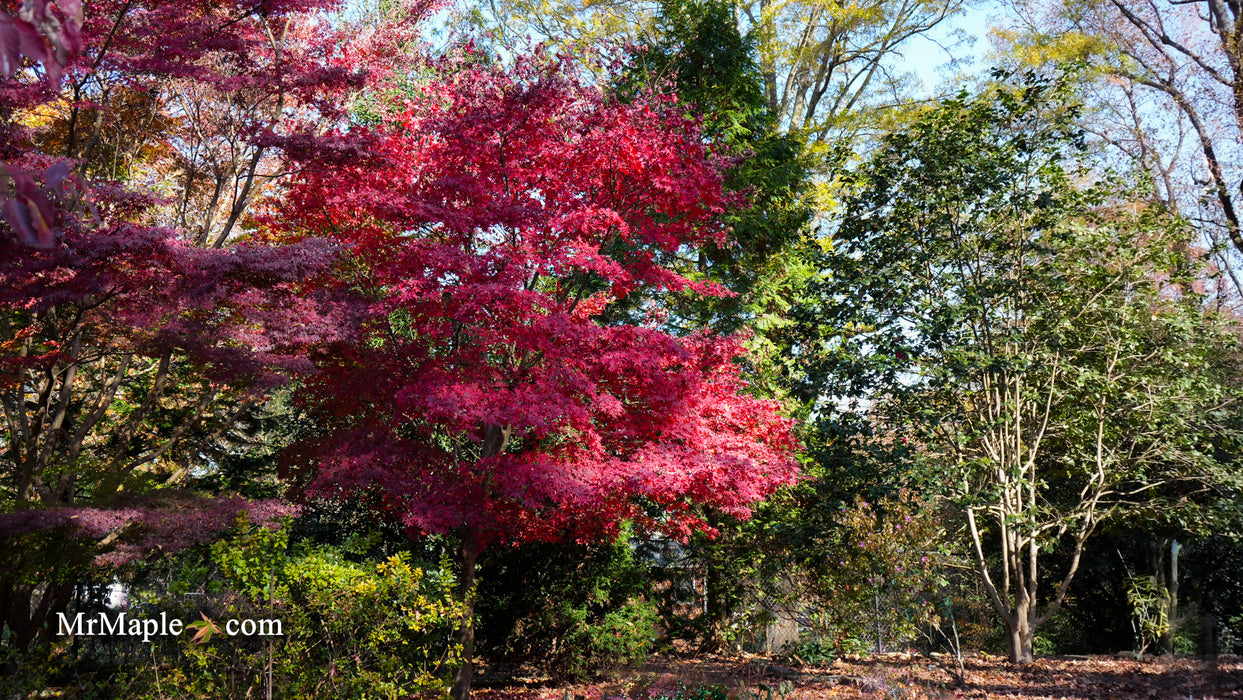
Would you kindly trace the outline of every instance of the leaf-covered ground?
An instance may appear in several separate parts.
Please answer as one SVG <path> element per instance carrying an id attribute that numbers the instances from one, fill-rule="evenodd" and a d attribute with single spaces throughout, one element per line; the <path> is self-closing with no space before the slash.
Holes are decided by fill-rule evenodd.
<path id="1" fill-rule="evenodd" d="M 1197 658 L 1152 658 L 1141 660 L 1109 656 L 1041 658 L 1028 667 L 1012 666 L 1002 657 L 973 654 L 964 659 L 965 685 L 955 683 L 952 658 L 899 653 L 845 658 L 826 665 L 790 665 L 755 656 L 654 659 L 641 670 L 617 673 L 612 679 L 588 684 L 558 685 L 531 678 L 483 683 L 475 695 L 482 700 L 648 700 L 661 696 L 674 697 L 680 689 L 714 684 L 725 688 L 732 700 L 749 694 L 757 700 L 769 700 L 768 690 L 788 681 L 786 700 L 817 700 L 827 698 L 1005 698 L 1093 700 L 1136 698 L 1183 699 L 1243 698 L 1243 657 L 1223 656 L 1214 660 Z M 770 700 L 782 700 L 778 692 Z"/>

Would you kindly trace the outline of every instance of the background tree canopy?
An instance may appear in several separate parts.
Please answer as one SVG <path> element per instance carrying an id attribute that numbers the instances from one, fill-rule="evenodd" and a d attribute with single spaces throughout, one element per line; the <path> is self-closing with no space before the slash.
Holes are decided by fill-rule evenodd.
<path id="1" fill-rule="evenodd" d="M 1107 175 L 1096 181 L 1075 154 L 1083 149 L 1074 106 L 1064 103 L 1065 87 L 1029 76 L 1025 84 L 947 100 L 884 140 L 874 156 L 845 178 L 853 192 L 822 263 L 826 278 L 813 287 L 812 302 L 800 309 L 809 369 L 820 396 L 868 414 L 880 438 L 919 445 L 917 480 L 963 509 L 981 582 L 1009 631 L 1011 660 L 1031 661 L 1033 632 L 1057 613 L 1077 569 L 1084 544 L 1103 520 L 1202 490 L 1220 491 L 1231 480 L 1212 452 L 1236 439 L 1230 409 L 1238 399 L 1231 375 L 1238 341 L 1226 318 L 1206 311 L 1196 283 L 1205 273 L 1190 251 L 1194 233 L 1158 205 L 1136 200 Z M 1042 610 L 1037 610 L 1040 552 L 1069 546 L 1071 559 Z M 984 550 L 985 537 L 999 541 L 999 574 Z"/>

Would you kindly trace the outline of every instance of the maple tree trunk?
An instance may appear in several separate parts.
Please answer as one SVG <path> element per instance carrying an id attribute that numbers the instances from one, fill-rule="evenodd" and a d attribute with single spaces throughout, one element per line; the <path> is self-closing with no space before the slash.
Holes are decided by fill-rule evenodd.
<path id="1" fill-rule="evenodd" d="M 722 590 L 725 585 L 722 568 L 709 561 L 705 575 L 703 602 L 703 613 L 708 624 L 705 633 L 705 645 L 707 649 L 716 650 L 722 647 L 722 631 L 725 615 L 728 611 L 728 605 L 722 604 L 725 598 Z"/>
<path id="2" fill-rule="evenodd" d="M 1033 647 L 1034 635 L 1034 629 L 1031 623 L 1032 619 L 1030 603 L 1026 600 L 1020 600 L 1014 610 L 1013 622 L 1006 620 L 1008 651 L 1008 658 L 1011 663 L 1023 665 L 1030 664 L 1034 659 Z"/>
<path id="3" fill-rule="evenodd" d="M 458 552 L 459 563 L 461 567 L 460 587 L 465 608 L 462 625 L 454 634 L 454 638 L 462 647 L 462 664 L 459 669 L 451 693 L 452 700 L 469 700 L 473 673 L 474 631 L 474 618 L 476 597 L 475 584 L 476 561 L 478 552 L 478 539 L 474 529 L 466 529 L 462 534 Z"/>
<path id="4" fill-rule="evenodd" d="M 54 627 L 48 623 L 55 613 L 67 611 L 74 589 L 73 583 L 46 584 L 41 587 L 27 584 L 15 584 L 7 581 L 0 584 L 0 634 L 6 628 L 16 649 L 21 652 L 28 652 L 33 645 L 50 642 L 54 634 Z"/>
<path id="5" fill-rule="evenodd" d="M 1012 663 L 1024 665 L 1030 663 L 1034 660 L 1033 647 L 1033 631 L 1029 629 L 1023 629 L 1023 625 L 1008 628 L 1008 653 L 1009 659 Z"/>
<path id="6" fill-rule="evenodd" d="M 462 663 L 451 691 L 451 700 L 469 700 L 473 673 L 474 635 L 474 619 L 476 598 L 475 581 L 477 555 L 479 551 L 479 534 L 475 526 L 465 525 L 460 530 L 458 557 L 461 573 L 460 587 L 464 610 L 464 619 L 462 625 L 453 636 L 462 648 Z M 481 460 L 493 457 L 504 452 L 511 434 L 510 427 L 492 423 L 483 425 Z"/>

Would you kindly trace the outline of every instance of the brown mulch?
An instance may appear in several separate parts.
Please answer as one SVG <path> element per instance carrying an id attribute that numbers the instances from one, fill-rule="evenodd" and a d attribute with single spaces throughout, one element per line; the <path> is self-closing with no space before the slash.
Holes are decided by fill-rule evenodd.
<path id="1" fill-rule="evenodd" d="M 1191 658 L 1061 657 L 1044 657 L 1025 667 L 1011 665 L 1002 657 L 972 654 L 964 658 L 965 684 L 956 683 L 953 657 L 895 653 L 842 658 L 828 665 L 808 665 L 753 655 L 655 658 L 638 671 L 623 671 L 595 683 L 559 685 L 537 678 L 495 677 L 483 679 L 474 695 L 479 700 L 652 700 L 675 695 L 680 688 L 715 685 L 725 688 L 731 700 L 817 700 L 835 698 L 925 699 L 930 698 L 1006 698 L 1086 700 L 1243 698 L 1243 657 Z M 784 699 L 776 689 L 784 682 L 789 682 Z"/>

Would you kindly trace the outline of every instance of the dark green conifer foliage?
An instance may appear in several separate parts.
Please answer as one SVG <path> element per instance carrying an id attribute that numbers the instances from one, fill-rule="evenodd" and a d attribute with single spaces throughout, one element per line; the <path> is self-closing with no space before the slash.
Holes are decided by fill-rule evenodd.
<path id="1" fill-rule="evenodd" d="M 672 89 L 691 117 L 702 119 L 706 136 L 714 140 L 719 154 L 731 161 L 726 173 L 726 188 L 739 196 L 738 205 L 725 215 L 732 232 L 725 246 L 700 250 L 697 255 L 672 262 L 686 276 L 716 282 L 734 295 L 715 299 L 669 294 L 657 299 L 635 298 L 623 314 L 644 314 L 654 301 L 668 314 L 664 322 L 684 334 L 707 328 L 717 333 L 752 332 L 750 364 L 752 391 L 785 397 L 790 362 L 787 315 L 811 270 L 806 261 L 811 258 L 810 164 L 802 138 L 780 132 L 776 117 L 767 110 L 753 35 L 740 33 L 732 4 L 718 0 L 663 0 L 644 47 L 633 56 L 633 69 L 617 88 L 623 96 L 648 87 Z M 665 644 L 681 638 L 708 650 L 746 641 L 755 620 L 744 620 L 772 590 L 785 559 L 770 535 L 772 515 L 765 507 L 752 524 L 711 513 L 704 514 L 719 533 L 715 538 L 697 534 L 684 548 L 685 557 L 678 566 L 654 569 L 651 597 L 660 611 Z"/>
<path id="2" fill-rule="evenodd" d="M 621 94 L 632 94 L 643 87 L 669 85 L 691 114 L 703 120 L 706 135 L 716 141 L 719 154 L 733 161 L 727 171 L 727 189 L 740 195 L 739 206 L 726 214 L 732 232 L 727 245 L 701 251 L 696 257 L 679 261 L 679 271 L 717 282 L 736 295 L 725 298 L 688 300 L 675 296 L 663 301 L 671 316 L 667 321 L 686 333 L 705 327 L 724 334 L 748 327 L 764 335 L 776 330 L 789 303 L 800 242 L 805 242 L 812 211 L 807 202 L 809 171 L 803 141 L 795 135 L 779 133 L 776 118 L 768 112 L 763 98 L 753 36 L 740 34 L 732 5 L 718 0 L 663 0 L 643 50 L 636 52 L 633 69 L 617 88 Z M 628 312 L 633 313 L 641 299 Z"/>

